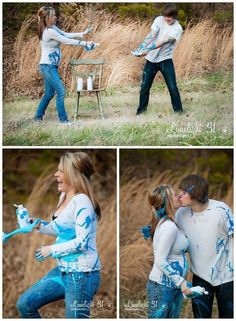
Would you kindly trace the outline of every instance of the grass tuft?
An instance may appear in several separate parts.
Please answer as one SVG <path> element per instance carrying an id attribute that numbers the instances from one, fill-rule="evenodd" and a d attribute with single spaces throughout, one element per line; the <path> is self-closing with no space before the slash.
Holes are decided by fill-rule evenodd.
<path id="1" fill-rule="evenodd" d="M 233 142 L 233 121 L 232 108 L 233 104 L 232 89 L 232 73 L 226 72 L 196 77 L 188 81 L 180 81 L 179 86 L 183 103 L 184 113 L 180 115 L 173 113 L 168 92 L 162 80 L 157 81 L 153 87 L 151 92 L 149 106 L 145 115 L 135 116 L 139 98 L 139 87 L 132 86 L 123 88 L 119 87 L 107 92 L 103 96 L 103 104 L 107 117 L 104 121 L 100 117 L 95 96 L 82 96 L 81 101 L 80 115 L 71 128 L 59 123 L 55 110 L 55 100 L 52 101 L 48 108 L 45 121 L 36 124 L 32 119 L 39 101 L 25 98 L 19 98 L 12 102 L 4 102 L 4 145 L 31 145 L 42 146 L 46 145 L 75 146 L 95 146 L 99 145 L 108 146 L 127 146 L 131 145 L 142 146 L 188 146 L 192 145 L 201 146 L 231 146 Z M 74 96 L 70 96 L 65 99 L 69 116 L 72 120 L 75 101 Z"/>

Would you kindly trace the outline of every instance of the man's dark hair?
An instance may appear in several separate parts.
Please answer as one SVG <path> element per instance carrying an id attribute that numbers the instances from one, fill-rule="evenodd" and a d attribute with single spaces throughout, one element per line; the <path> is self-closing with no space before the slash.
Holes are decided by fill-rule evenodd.
<path id="1" fill-rule="evenodd" d="M 192 200 L 195 200 L 200 203 L 203 204 L 207 203 L 209 199 L 208 198 L 208 189 L 209 185 L 207 181 L 204 177 L 196 175 L 190 175 L 183 178 L 179 185 L 179 188 L 183 191 L 187 192 L 191 197 Z"/>
<path id="2" fill-rule="evenodd" d="M 178 10 L 175 4 L 166 4 L 164 8 L 162 14 L 165 17 L 170 17 L 177 18 L 178 14 Z"/>

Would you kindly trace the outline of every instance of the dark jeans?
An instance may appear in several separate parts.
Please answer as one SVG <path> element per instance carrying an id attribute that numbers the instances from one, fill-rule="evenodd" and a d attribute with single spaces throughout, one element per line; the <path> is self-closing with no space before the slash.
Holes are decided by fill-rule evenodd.
<path id="1" fill-rule="evenodd" d="M 35 119 L 38 120 L 42 120 L 46 110 L 51 100 L 54 97 L 55 91 L 57 95 L 56 100 L 56 104 L 58 115 L 59 120 L 62 122 L 67 122 L 68 120 L 67 114 L 65 110 L 64 102 L 65 92 L 65 88 L 60 76 L 58 72 L 58 66 L 47 64 L 40 64 L 39 69 L 43 77 L 45 86 L 45 91 L 44 95 L 41 100 L 35 115 Z"/>
<path id="2" fill-rule="evenodd" d="M 94 296 L 99 288 L 100 280 L 100 271 L 86 272 L 62 273 L 57 266 L 52 270 L 43 278 L 26 291 L 22 295 L 17 302 L 17 308 L 20 314 L 21 318 L 41 318 L 38 310 L 43 306 L 47 304 L 61 299 L 65 299 L 66 314 L 66 318 L 89 318 L 90 312 L 90 307 Z"/>
<path id="3" fill-rule="evenodd" d="M 182 306 L 183 301 L 183 297 L 182 293 L 180 289 L 173 289 L 150 280 L 149 280 L 147 285 L 148 307 L 149 309 L 148 318 L 179 318 L 180 313 Z"/>
<path id="4" fill-rule="evenodd" d="M 219 318 L 233 318 L 233 282 L 224 283 L 218 286 L 213 286 L 206 281 L 195 275 L 193 275 L 193 281 L 192 283 L 194 287 L 198 285 L 205 288 L 209 293 L 208 295 L 203 295 L 197 298 L 192 299 L 192 307 L 194 315 L 194 318 L 211 318 L 214 295 L 216 295 L 219 313 Z"/>
<path id="5" fill-rule="evenodd" d="M 140 99 L 139 106 L 137 110 L 137 114 L 140 114 L 146 111 L 149 100 L 149 96 L 151 87 L 154 79 L 159 70 L 162 74 L 167 86 L 171 97 L 171 101 L 174 112 L 182 112 L 182 105 L 180 95 L 177 87 L 174 67 L 172 59 L 168 59 L 159 63 L 154 63 L 147 61 L 144 68 L 143 77 L 140 93 Z"/>

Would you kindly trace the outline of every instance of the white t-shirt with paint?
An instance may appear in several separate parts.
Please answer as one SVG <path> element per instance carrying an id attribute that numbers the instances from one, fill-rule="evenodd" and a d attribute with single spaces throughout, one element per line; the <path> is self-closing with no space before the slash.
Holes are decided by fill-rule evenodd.
<path id="1" fill-rule="evenodd" d="M 89 272 L 100 269 L 100 260 L 97 252 L 96 243 L 96 233 L 97 217 L 90 199 L 86 194 L 78 194 L 74 196 L 66 207 L 56 218 L 49 223 L 41 220 L 41 225 L 39 231 L 40 233 L 57 236 L 55 244 L 51 246 L 52 253 L 52 257 L 56 258 L 58 266 L 62 272 Z M 63 197 L 63 192 L 61 198 Z"/>
<path id="2" fill-rule="evenodd" d="M 178 210 L 175 217 L 176 222 L 186 235 L 190 243 L 189 250 L 191 264 L 190 267 L 192 272 L 209 283 L 213 286 L 217 286 L 229 282 L 233 280 L 233 235 L 234 225 L 232 213 L 229 207 L 223 202 L 210 199 L 207 209 L 202 212 L 193 212 L 189 207 L 183 207 Z"/>
<path id="3" fill-rule="evenodd" d="M 165 219 L 161 219 L 156 228 L 154 235 L 153 242 L 154 262 L 153 267 L 149 276 L 150 280 L 166 286 L 172 288 L 178 288 L 183 281 L 187 273 L 188 269 L 188 264 L 187 259 L 185 253 L 189 244 L 187 239 L 181 230 L 177 227 L 175 223 L 170 220 L 162 221 Z"/>
<path id="4" fill-rule="evenodd" d="M 170 43 L 170 42 L 159 48 L 152 50 L 147 54 L 145 58 L 149 61 L 153 63 L 157 63 L 168 59 L 172 59 L 173 58 L 173 54 L 176 44 L 176 42 L 180 39 L 183 30 L 181 26 L 177 20 L 171 25 L 167 24 L 165 20 L 164 16 L 158 16 L 154 21 L 151 27 L 151 29 L 157 32 L 157 37 L 154 41 L 162 41 L 167 39 L 171 37 L 172 38 L 176 40 L 174 43 Z"/>
<path id="5" fill-rule="evenodd" d="M 60 44 L 74 45 L 76 46 L 81 45 L 85 42 L 83 41 L 77 40 L 72 38 L 79 37 L 83 37 L 83 33 L 67 33 L 61 30 L 55 26 L 53 24 L 53 26 L 46 28 L 43 32 L 42 36 L 42 40 L 40 41 L 41 47 L 41 55 L 40 64 L 50 64 L 58 66 L 60 64 L 61 58 L 61 53 Z"/>

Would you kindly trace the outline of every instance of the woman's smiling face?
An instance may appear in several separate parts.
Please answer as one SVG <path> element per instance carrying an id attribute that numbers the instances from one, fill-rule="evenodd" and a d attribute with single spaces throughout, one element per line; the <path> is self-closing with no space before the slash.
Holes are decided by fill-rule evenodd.
<path id="1" fill-rule="evenodd" d="M 60 162 L 58 166 L 58 169 L 56 173 L 55 174 L 56 180 L 57 178 L 58 186 L 58 191 L 67 193 L 69 191 L 72 189 L 71 185 L 67 183 L 65 177 L 64 178 L 63 166 L 61 162 Z"/>
<path id="2" fill-rule="evenodd" d="M 50 26 L 55 25 L 57 20 L 57 18 L 56 14 L 54 10 L 51 10 L 48 17 L 47 21 L 47 25 Z"/>

